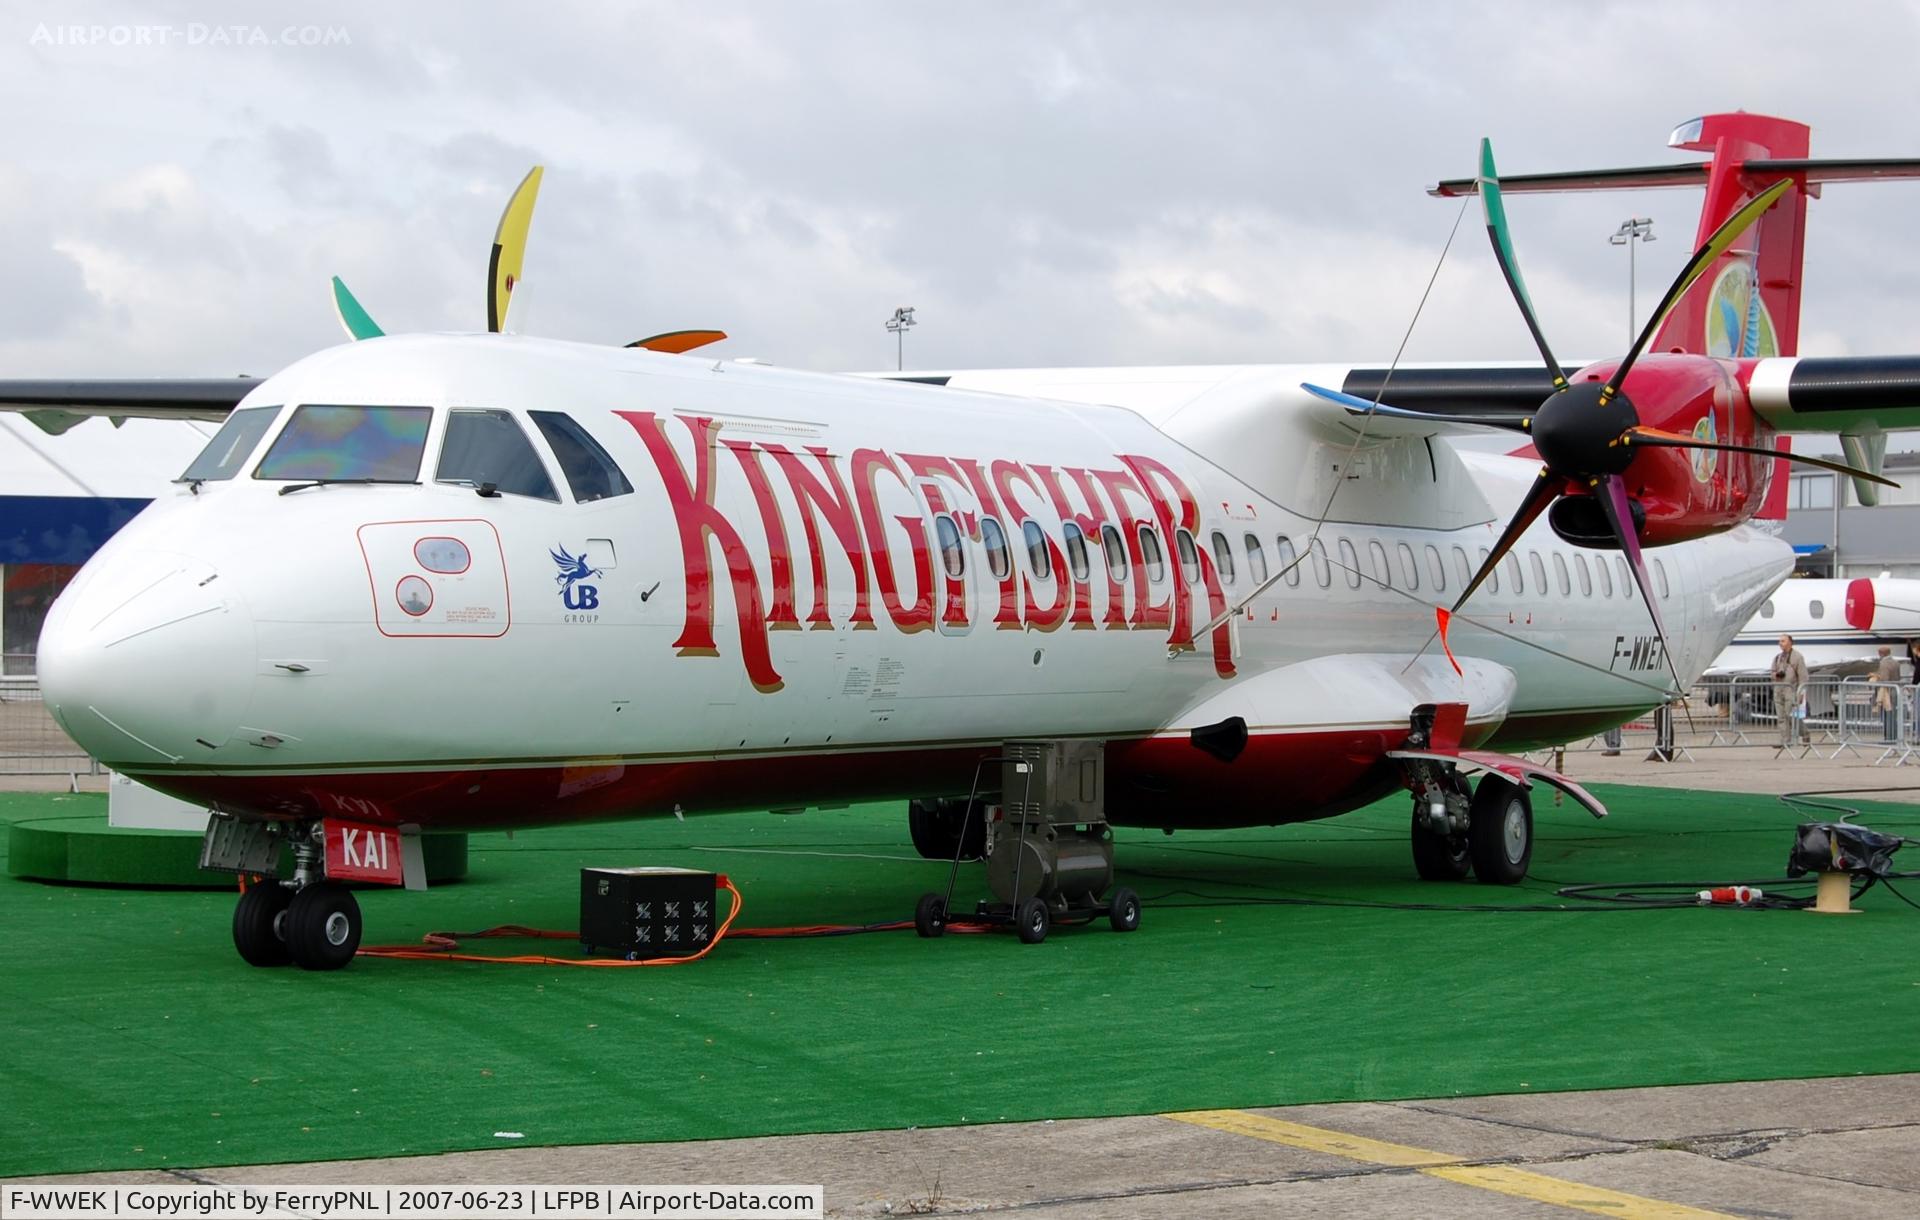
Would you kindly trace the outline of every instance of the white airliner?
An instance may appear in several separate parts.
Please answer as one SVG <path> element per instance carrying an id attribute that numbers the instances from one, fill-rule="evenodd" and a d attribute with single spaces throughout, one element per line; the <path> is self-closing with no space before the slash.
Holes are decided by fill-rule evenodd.
<path id="1" fill-rule="evenodd" d="M 1920 173 L 1920 163 L 1807 162 L 1805 126 L 1738 113 L 1690 123 L 1673 143 L 1714 157 L 1642 170 L 1498 180 L 1486 155 L 1480 178 L 1435 189 L 1482 193 L 1495 248 L 1547 363 L 1542 368 L 1282 366 L 1001 371 L 880 380 L 499 334 L 375 337 L 318 353 L 256 383 L 0 383 L 0 400 L 42 413 L 226 417 L 224 427 L 178 482 L 87 563 L 46 619 L 38 665 L 48 705 L 74 739 L 113 769 L 216 810 L 206 858 L 240 870 L 290 841 L 295 875 L 246 891 L 234 935 L 247 961 L 332 969 L 351 959 L 362 925 L 346 879 L 401 880 L 421 829 L 498 827 L 909 797 L 922 850 L 952 853 L 978 764 L 1019 740 L 1102 744 L 1107 820 L 1171 830 L 1277 824 L 1331 816 L 1407 787 L 1420 875 L 1512 883 L 1532 852 L 1531 778 L 1579 788 L 1496 750 L 1575 739 L 1642 713 L 1705 669 L 1792 568 L 1790 547 L 1751 521 L 1778 482 L 1772 432 L 1915 425 L 1920 359 L 1796 360 L 1798 257 L 1810 185 Z M 1699 252 L 1626 360 L 1563 371 L 1534 324 L 1495 190 L 1582 188 L 1709 184 Z M 1469 453 L 1435 438 L 1495 428 L 1523 431 L 1540 457 Z M 1090 896 L 1003 894 L 1040 924 Z M 508 240 L 489 287 L 509 290 L 519 262 Z M 353 333 L 379 335 L 363 311 L 342 306 Z M 1436 641 L 1436 611 L 1460 611 Z"/>
<path id="2" fill-rule="evenodd" d="M 1706 672 L 1712 676 L 1768 671 L 1782 634 L 1790 634 L 1811 668 L 1822 669 L 1873 661 L 1881 645 L 1891 646 L 1897 659 L 1906 659 L 1906 642 L 1920 637 L 1920 581 L 1884 576 L 1874 578 L 1789 580 L 1770 596 Z"/>

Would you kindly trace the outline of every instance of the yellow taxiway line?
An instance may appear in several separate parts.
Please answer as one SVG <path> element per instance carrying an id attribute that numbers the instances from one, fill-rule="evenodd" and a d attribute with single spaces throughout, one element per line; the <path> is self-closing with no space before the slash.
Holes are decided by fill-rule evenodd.
<path id="1" fill-rule="evenodd" d="M 1629 1220 L 1729 1220 L 1726 1214 L 1647 1198 L 1556 1178 L 1510 1166 L 1461 1164 L 1461 1157 L 1235 1110 L 1165 1113 L 1162 1117 L 1220 1131 L 1377 1165 L 1410 1168 L 1429 1176 L 1539 1202 Z"/>

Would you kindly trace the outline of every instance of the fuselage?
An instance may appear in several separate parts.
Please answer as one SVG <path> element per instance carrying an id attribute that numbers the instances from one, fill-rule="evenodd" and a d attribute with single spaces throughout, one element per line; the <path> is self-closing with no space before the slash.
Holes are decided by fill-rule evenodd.
<path id="1" fill-rule="evenodd" d="M 1619 555 L 1572 547 L 1538 525 L 1454 623 L 1450 661 L 1433 640 L 1434 608 L 1457 595 L 1537 467 L 1428 440 L 1349 441 L 1309 407 L 1302 370 L 1270 369 L 1126 406 L 916 385 L 503 336 L 426 336 L 374 340 L 316 354 L 259 385 L 196 480 L 155 502 L 95 556 L 48 615 L 38 662 L 49 704 L 69 733 L 106 764 L 169 792 L 237 811 L 423 826 L 507 825 L 967 792 L 978 764 L 1008 739 L 1082 737 L 1108 742 L 1110 812 L 1116 821 L 1180 827 L 1274 823 L 1337 814 L 1393 786 L 1383 752 L 1401 744 L 1413 706 L 1465 698 L 1473 743 L 1516 747 L 1577 738 L 1660 702 L 1668 666 Z M 1744 525 L 1720 536 L 1654 550 L 1649 561 L 1678 671 L 1696 677 L 1792 567 L 1788 546 Z M 1238 718 L 1249 745 L 1232 761 L 1195 747 L 1191 731 Z"/>

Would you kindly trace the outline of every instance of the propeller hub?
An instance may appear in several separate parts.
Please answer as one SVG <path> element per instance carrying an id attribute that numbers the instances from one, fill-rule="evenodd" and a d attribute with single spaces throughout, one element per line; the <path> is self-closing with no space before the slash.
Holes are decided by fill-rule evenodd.
<path id="1" fill-rule="evenodd" d="M 1576 477 L 1622 473 L 1635 455 L 1623 438 L 1627 431 L 1639 424 L 1637 412 L 1624 393 L 1603 400 L 1604 387 L 1599 381 L 1579 381 L 1545 400 L 1534 416 L 1530 431 L 1535 447 L 1550 469 L 1561 476 Z"/>

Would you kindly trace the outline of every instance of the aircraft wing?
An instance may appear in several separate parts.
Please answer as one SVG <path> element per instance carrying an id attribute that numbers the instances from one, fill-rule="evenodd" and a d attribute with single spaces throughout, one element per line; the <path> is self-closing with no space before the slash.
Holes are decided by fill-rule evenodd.
<path id="1" fill-rule="evenodd" d="M 262 379 L 244 376 L 227 378 L 170 379 L 0 379 L 0 411 L 22 413 L 41 430 L 57 436 L 88 417 L 186 419 L 220 422 Z"/>

